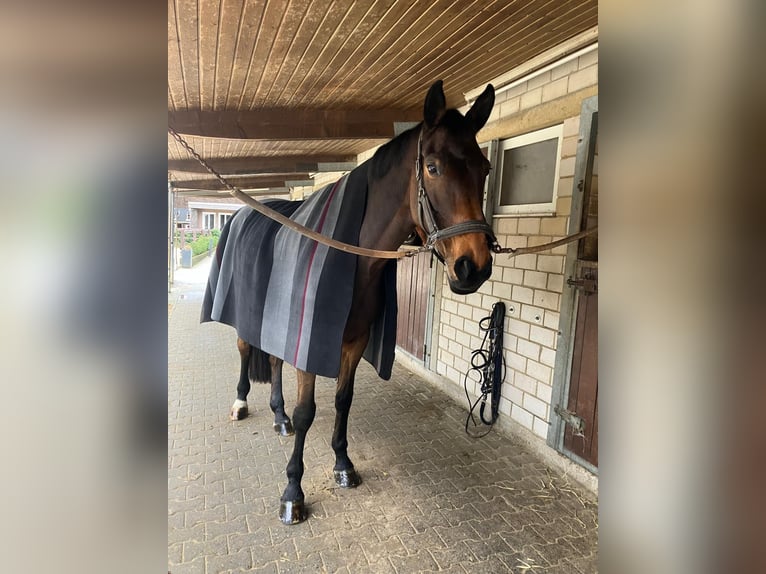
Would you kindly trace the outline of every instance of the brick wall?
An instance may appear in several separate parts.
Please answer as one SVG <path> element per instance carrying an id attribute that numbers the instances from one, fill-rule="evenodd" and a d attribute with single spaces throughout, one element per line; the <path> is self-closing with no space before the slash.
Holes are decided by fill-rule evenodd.
<path id="1" fill-rule="evenodd" d="M 478 324 L 480 319 L 489 315 L 493 304 L 500 299 L 506 303 L 506 319 L 504 335 L 504 354 L 507 370 L 500 406 L 501 416 L 508 416 L 542 438 L 546 438 L 551 414 L 551 399 L 561 296 L 564 286 L 564 261 L 567 247 L 563 246 L 551 251 L 512 258 L 507 255 L 496 256 L 492 276 L 477 293 L 467 296 L 454 295 L 447 286 L 446 275 L 442 271 L 439 321 L 434 351 L 436 373 L 462 387 L 472 350 L 480 348 L 482 337 Z M 592 51 L 498 94 L 488 126 L 501 119 L 508 133 L 499 135 L 501 139 L 563 122 L 563 141 L 559 169 L 558 197 L 555 214 L 548 216 L 495 216 L 492 224 L 501 245 L 514 247 L 538 245 L 563 237 L 568 230 L 579 123 L 579 113 L 565 118 L 556 116 L 556 106 L 542 106 L 598 84 L 598 52 Z M 546 110 L 538 118 L 539 126 L 530 126 L 527 114 L 536 108 Z M 478 397 L 477 385 L 469 384 L 469 392 Z M 518 128 L 514 126 L 513 118 L 518 118 Z"/>

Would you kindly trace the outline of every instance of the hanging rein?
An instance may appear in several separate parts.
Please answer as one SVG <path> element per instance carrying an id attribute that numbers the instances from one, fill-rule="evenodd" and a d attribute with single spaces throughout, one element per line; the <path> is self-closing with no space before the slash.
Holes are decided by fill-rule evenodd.
<path id="1" fill-rule="evenodd" d="M 374 258 L 397 259 L 414 256 L 427 251 L 433 251 L 437 258 L 443 262 L 443 258 L 436 248 L 436 243 L 444 239 L 468 233 L 483 233 L 487 235 L 491 250 L 495 253 L 508 253 L 512 257 L 523 254 L 539 252 L 572 242 L 597 232 L 596 227 L 568 236 L 556 241 L 531 247 L 504 248 L 499 245 L 492 229 L 485 220 L 474 220 L 462 222 L 442 229 L 438 228 L 433 211 L 433 207 L 426 191 L 423 180 L 422 129 L 418 141 L 418 152 L 415 165 L 418 188 L 418 224 L 428 237 L 425 244 L 420 248 L 396 251 L 375 250 L 341 242 L 325 236 L 286 217 L 243 192 L 207 163 L 175 129 L 168 125 L 168 131 L 184 149 L 210 173 L 220 181 L 233 196 L 265 216 L 317 242 L 341 251 Z"/>
<path id="2" fill-rule="evenodd" d="M 473 438 L 480 438 L 489 433 L 499 414 L 499 405 L 501 393 L 501 387 L 505 378 L 505 363 L 503 355 L 503 333 L 505 313 L 505 305 L 501 300 L 493 305 L 491 315 L 480 320 L 479 325 L 480 330 L 484 332 L 484 337 L 480 348 L 472 352 L 470 362 L 471 366 L 464 378 L 464 387 L 469 409 L 465 424 L 465 432 Z M 480 397 L 472 402 L 468 389 L 468 383 L 472 372 L 480 379 Z M 479 417 L 482 423 L 488 427 L 484 433 L 473 434 L 469 429 L 469 423 L 473 422 L 474 427 L 479 426 L 474 417 L 474 411 L 480 402 Z M 484 415 L 488 396 L 491 401 L 489 419 Z"/>

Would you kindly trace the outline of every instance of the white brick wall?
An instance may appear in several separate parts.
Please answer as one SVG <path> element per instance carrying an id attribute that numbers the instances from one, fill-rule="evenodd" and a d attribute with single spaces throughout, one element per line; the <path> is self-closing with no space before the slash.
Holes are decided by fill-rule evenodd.
<path id="1" fill-rule="evenodd" d="M 563 273 L 566 250 L 565 246 L 551 251 L 512 258 L 505 255 L 496 256 L 492 278 L 482 287 L 480 296 L 461 297 L 450 292 L 444 275 L 442 285 L 441 324 L 439 328 L 437 372 L 461 386 L 470 355 L 482 336 L 478 326 L 478 319 L 490 315 L 492 303 L 500 300 L 505 302 L 507 311 L 504 334 L 504 354 L 507 370 L 500 406 L 501 416 L 509 416 L 543 439 L 547 436 L 551 413 L 552 385 L 559 325 L 561 297 L 564 287 Z M 579 122 L 579 115 L 564 121 L 556 213 L 548 217 L 494 217 L 493 227 L 502 246 L 516 247 L 540 244 L 563 237 L 568 231 Z M 497 95 L 496 102 L 490 121 L 504 118 L 598 83 L 598 52 L 594 51 L 559 66 Z"/>

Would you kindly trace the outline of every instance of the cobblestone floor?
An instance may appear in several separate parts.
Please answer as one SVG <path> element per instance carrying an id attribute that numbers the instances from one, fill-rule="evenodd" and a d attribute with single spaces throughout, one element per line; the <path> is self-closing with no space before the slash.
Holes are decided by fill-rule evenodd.
<path id="1" fill-rule="evenodd" d="M 220 324 L 198 324 L 203 286 L 182 283 L 169 298 L 168 569 L 172 574 L 237 572 L 406 573 L 424 572 L 593 574 L 597 569 L 597 506 L 592 497 L 567 478 L 549 469 L 513 439 L 494 431 L 481 440 L 470 439 L 463 431 L 465 408 L 397 364 L 391 381 L 381 381 L 366 363 L 360 364 L 349 427 L 349 453 L 364 481 L 356 490 L 337 489 L 332 478 L 334 456 L 329 443 L 334 419 L 334 381 L 321 378 L 317 381 L 317 415 L 307 439 L 303 487 L 311 516 L 305 523 L 290 527 L 282 525 L 277 515 L 292 440 L 273 433 L 267 385 L 254 385 L 249 398 L 251 417 L 239 422 L 228 421 L 228 410 L 234 398 L 239 362 L 233 329 Z M 295 395 L 294 369 L 285 366 L 285 398 L 291 414 Z"/>

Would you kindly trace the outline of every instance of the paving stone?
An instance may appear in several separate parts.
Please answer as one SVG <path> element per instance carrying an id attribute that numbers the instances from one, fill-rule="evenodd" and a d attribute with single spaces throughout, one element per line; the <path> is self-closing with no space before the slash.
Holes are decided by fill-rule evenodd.
<path id="1" fill-rule="evenodd" d="M 196 541 L 203 541 L 205 537 L 205 524 L 202 523 L 190 528 L 168 529 L 168 543 L 171 544 L 179 542 Z"/>
<path id="2" fill-rule="evenodd" d="M 204 541 L 189 541 L 183 543 L 183 561 L 188 562 L 193 560 L 198 557 L 207 557 L 213 555 L 226 555 L 228 552 L 228 544 L 225 536 L 221 536 L 215 539 Z"/>
<path id="3" fill-rule="evenodd" d="M 493 555 L 481 561 L 477 561 L 471 564 L 471 571 L 484 574 L 484 573 L 499 574 L 508 572 L 508 568 L 504 561 L 498 556 Z M 535 570 L 531 570 L 531 572 L 535 572 Z"/>
<path id="4" fill-rule="evenodd" d="M 474 555 L 465 543 L 461 541 L 445 548 L 429 548 L 430 553 L 441 569 L 447 568 L 454 564 L 472 564 L 475 560 Z"/>
<path id="5" fill-rule="evenodd" d="M 560 539 L 575 549 L 573 555 L 588 556 L 591 552 L 595 551 L 597 542 L 584 536 L 568 536 Z"/>
<path id="6" fill-rule="evenodd" d="M 208 573 L 217 573 L 235 569 L 250 569 L 252 566 L 252 557 L 249 550 L 244 550 L 239 552 L 222 555 L 207 556 L 206 560 L 207 570 Z"/>
<path id="7" fill-rule="evenodd" d="M 169 567 L 168 570 L 169 574 L 206 574 L 205 558 L 198 558 L 195 560 L 190 562 L 186 562 Z"/>
<path id="8" fill-rule="evenodd" d="M 232 521 L 216 522 L 205 522 L 206 529 L 205 534 L 205 540 L 211 540 L 220 536 L 224 536 L 231 533 L 238 533 L 247 532 L 247 524 L 244 517 L 240 517 Z"/>
<path id="9" fill-rule="evenodd" d="M 303 574 L 308 572 L 315 573 L 325 573 L 329 572 L 323 564 L 320 555 L 312 554 L 299 560 L 287 559 L 283 559 L 276 561 L 279 574 Z"/>
<path id="10" fill-rule="evenodd" d="M 269 544 L 270 544 L 267 530 L 265 539 L 261 536 L 249 533 L 241 533 L 229 534 L 227 537 L 229 552 L 239 552 L 243 550 L 252 551 L 252 548 Z"/>
<path id="11" fill-rule="evenodd" d="M 465 408 L 396 364 L 390 381 L 381 381 L 364 361 L 357 372 L 354 404 L 349 425 L 349 453 L 364 481 L 357 489 L 341 490 L 333 482 L 334 454 L 329 444 L 334 422 L 334 381 L 319 377 L 316 388 L 317 414 L 306 443 L 303 487 L 310 514 L 308 522 L 287 528 L 278 519 L 279 499 L 286 483 L 285 468 L 294 441 L 273 433 L 268 385 L 253 385 L 248 400 L 251 415 L 242 421 L 230 422 L 227 413 L 235 397 L 239 363 L 233 330 L 220 324 L 198 324 L 201 288 L 193 285 L 184 287 L 186 298 L 176 300 L 169 318 L 168 455 L 168 569 L 174 574 L 240 572 L 402 573 L 435 571 L 459 574 L 470 572 L 518 572 L 564 574 L 592 574 L 597 568 L 597 503 L 549 468 L 514 440 L 495 431 L 481 440 L 470 439 L 463 431 Z M 293 409 L 296 385 L 294 369 L 285 366 L 285 396 L 289 414 Z"/>
<path id="12" fill-rule="evenodd" d="M 174 544 L 170 544 L 168 548 L 168 561 L 171 565 L 175 564 L 179 564 L 183 562 L 183 543 L 176 543 Z"/>
<path id="13" fill-rule="evenodd" d="M 418 553 L 406 556 L 391 556 L 390 560 L 397 573 L 406 574 L 416 572 L 434 572 L 440 568 L 432 556 L 427 550 L 422 550 Z"/>
<path id="14" fill-rule="evenodd" d="M 252 568 L 247 571 L 251 573 L 264 574 L 278 574 L 279 572 L 276 562 L 268 562 L 270 563 L 258 564 L 254 564 Z"/>
<path id="15" fill-rule="evenodd" d="M 594 555 L 586 557 L 571 557 L 566 560 L 566 562 L 575 568 L 579 572 L 582 574 L 597 574 L 598 570 L 597 558 Z"/>

